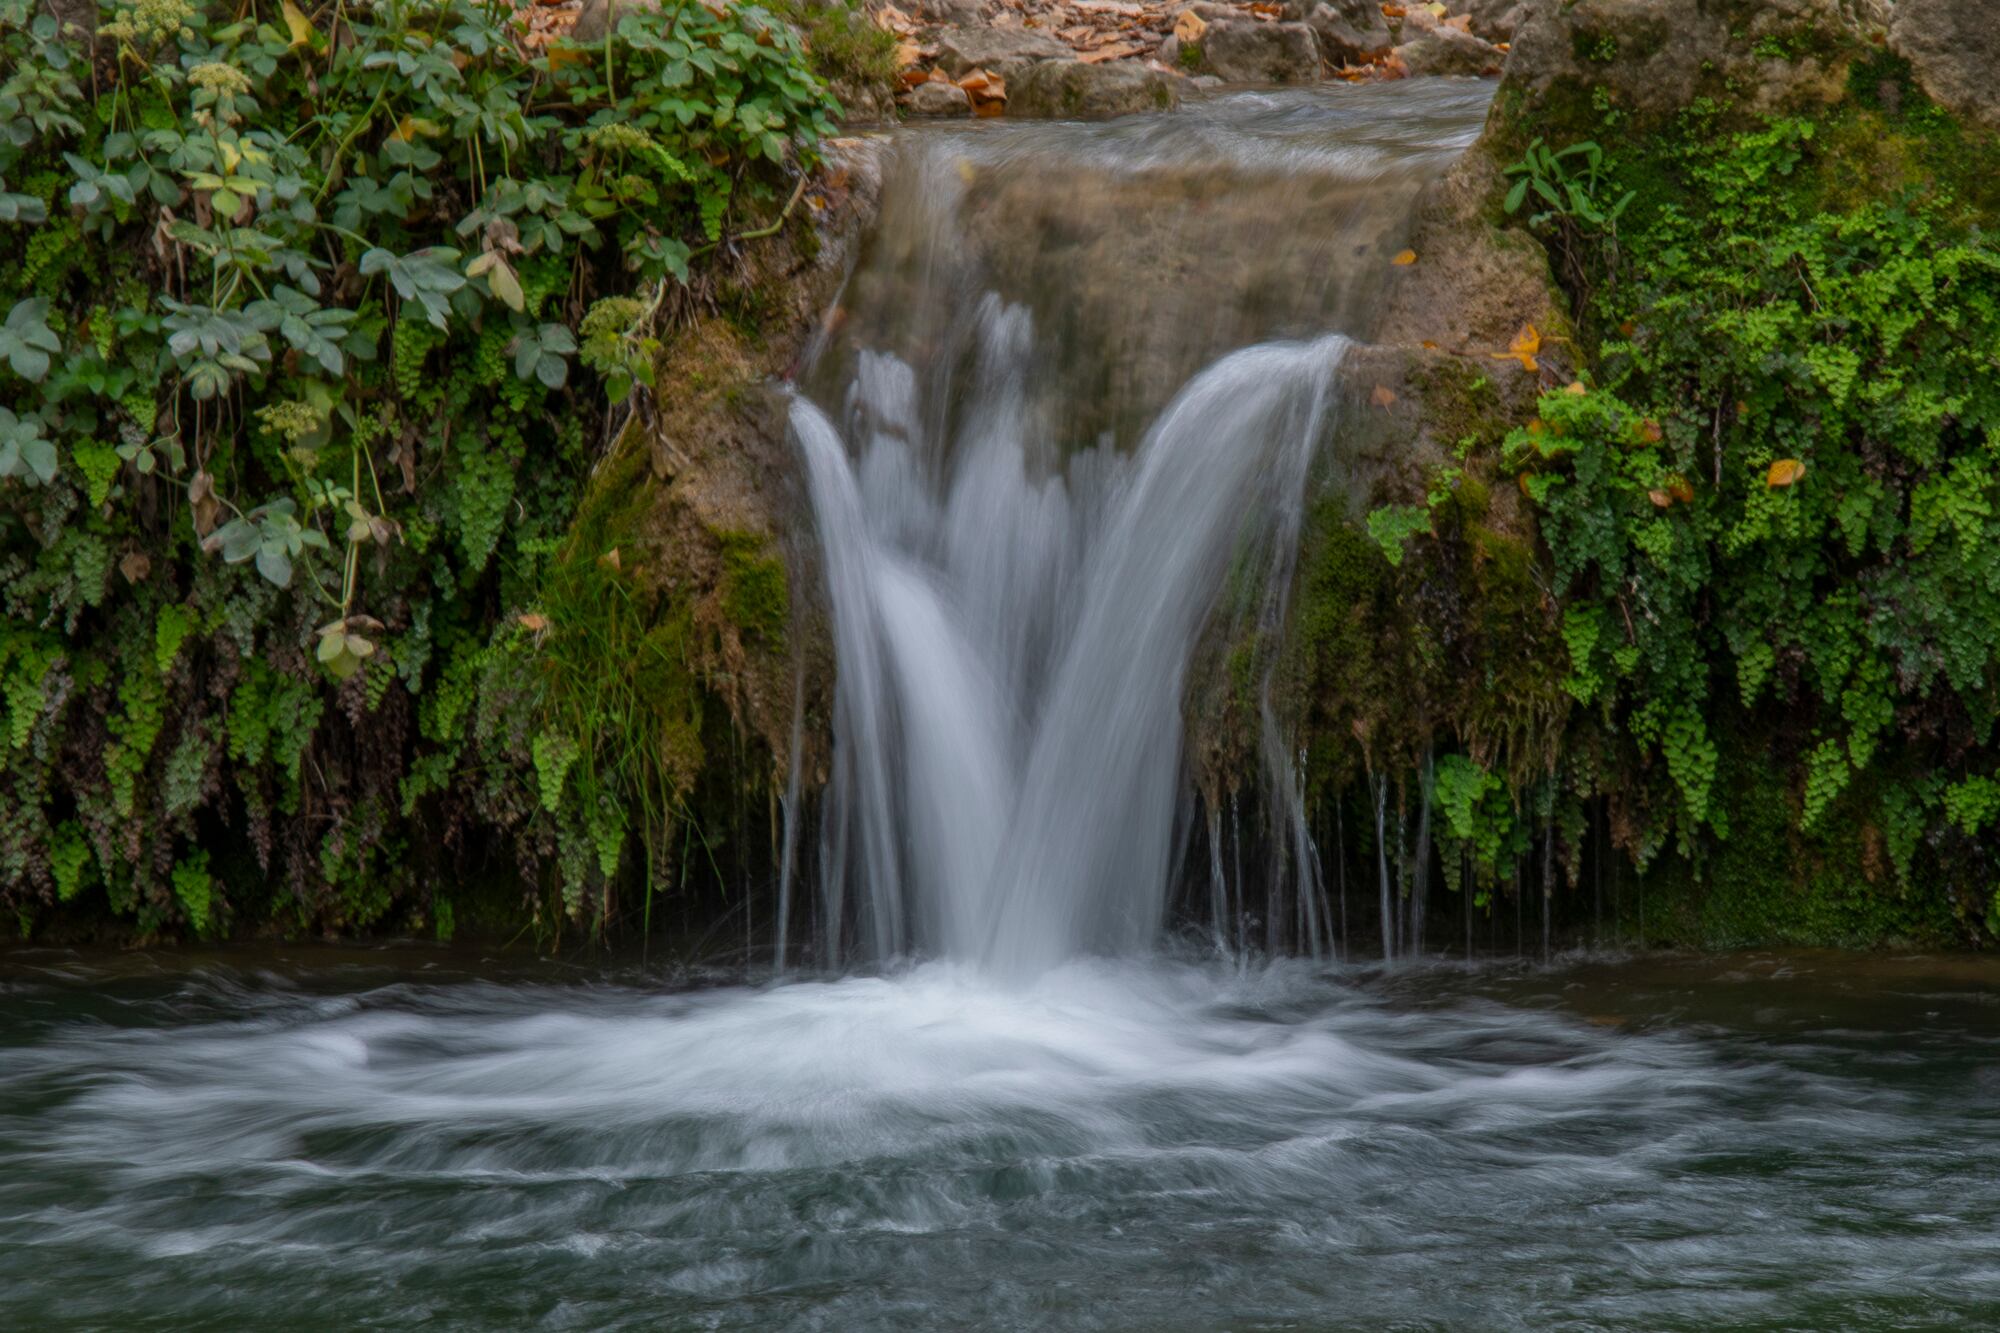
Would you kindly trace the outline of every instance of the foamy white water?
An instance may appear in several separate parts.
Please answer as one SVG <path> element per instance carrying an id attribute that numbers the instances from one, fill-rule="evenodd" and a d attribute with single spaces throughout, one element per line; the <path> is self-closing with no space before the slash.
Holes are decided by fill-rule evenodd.
<path id="1" fill-rule="evenodd" d="M 1974 1327 L 2000 1300 L 2000 1187 L 1994 1179 L 1995 980 L 1649 972 L 1633 966 L 1532 977 L 1436 970 L 1328 976 L 1305 962 L 1241 971 L 1221 964 L 1083 959 L 1018 982 L 939 962 L 887 975 L 662 994 L 646 985 L 419 980 L 344 968 L 11 976 L 0 996 L 0 1323 L 21 1329 L 322 1327 L 847 1329 L 1606 1328 Z M 1585 1023 L 1564 996 L 1623 1016 Z"/>

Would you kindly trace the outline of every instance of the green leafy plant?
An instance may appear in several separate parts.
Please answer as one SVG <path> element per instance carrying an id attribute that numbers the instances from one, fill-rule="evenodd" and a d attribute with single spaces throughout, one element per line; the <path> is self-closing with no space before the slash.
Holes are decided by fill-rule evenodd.
<path id="1" fill-rule="evenodd" d="M 256 914 L 235 896 L 274 884 L 259 910 L 300 925 L 360 924 L 430 891 L 396 854 L 395 818 L 512 830 L 530 851 L 541 840 L 528 740 L 546 693 L 516 659 L 510 610 L 534 600 L 590 467 L 609 402 L 656 390 L 651 361 L 680 292 L 742 241 L 781 225 L 836 109 L 794 32 L 757 7 L 627 7 L 603 42 L 532 50 L 512 5 L 485 1 L 216 5 L 167 0 L 103 4 L 94 54 L 29 0 L 0 3 L 0 411 L 0 635 L 6 636 L 12 745 L 0 778 L 31 813 L 0 828 L 0 898 L 19 913 L 75 897 L 80 865 L 53 827 L 78 830 L 113 911 L 142 930 L 206 930 Z M 209 867 L 195 855 L 226 827 L 252 864 Z M 602 912 L 579 890 L 572 912 Z"/>

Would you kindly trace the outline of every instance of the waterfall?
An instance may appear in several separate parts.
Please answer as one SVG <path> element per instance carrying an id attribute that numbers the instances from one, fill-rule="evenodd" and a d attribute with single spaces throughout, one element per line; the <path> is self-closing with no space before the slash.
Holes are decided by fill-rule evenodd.
<path id="1" fill-rule="evenodd" d="M 1166 912 L 1175 794 L 1181 778 L 1181 703 L 1190 655 L 1238 541 L 1271 520 L 1326 427 L 1333 376 L 1348 341 L 1339 336 L 1239 350 L 1194 377 L 1129 455 L 1101 446 L 1073 453 L 1061 471 L 1039 472 L 1028 418 L 1013 407 L 1008 356 L 1031 332 L 1024 312 L 989 298 L 982 309 L 979 431 L 942 471 L 925 467 L 907 367 L 873 357 L 851 387 L 852 440 L 806 397 L 793 401 L 791 426 L 805 459 L 832 609 L 838 665 L 835 767 L 828 816 L 851 826 L 864 919 L 876 953 L 935 952 L 1005 971 L 1037 971 L 1082 950 L 1127 951 L 1151 943 Z"/>
<path id="2" fill-rule="evenodd" d="M 1252 808 L 1268 818 L 1268 896 L 1254 937 L 1232 790 L 1233 881 L 1226 875 L 1219 807 L 1191 820 L 1177 816 L 1191 774 L 1182 734 L 1191 668 L 1212 625 L 1275 643 L 1282 633 L 1311 477 L 1339 432 L 1336 385 L 1351 333 L 1364 333 L 1418 191 L 1463 144 L 1395 121 L 1350 122 L 1332 101 L 1249 97 L 1198 118 L 1059 127 L 1002 124 L 904 136 L 884 181 L 881 214 L 790 402 L 790 432 L 803 459 L 837 664 L 829 783 L 819 799 L 823 962 L 837 967 L 849 943 L 870 959 L 939 955 L 1001 973 L 1032 974 L 1079 953 L 1143 950 L 1159 936 L 1181 866 L 1175 831 L 1207 837 L 1205 897 L 1218 947 L 1325 950 L 1335 935 L 1307 805 L 1304 765 L 1266 658 L 1251 689 L 1248 743 L 1261 754 Z"/>

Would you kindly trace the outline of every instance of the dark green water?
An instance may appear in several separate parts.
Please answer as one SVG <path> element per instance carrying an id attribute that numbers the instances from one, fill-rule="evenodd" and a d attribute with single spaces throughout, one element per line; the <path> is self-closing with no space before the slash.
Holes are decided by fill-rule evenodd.
<path id="1" fill-rule="evenodd" d="M 90 959 L 46 953 L 0 956 L 0 1328 L 1450 1329 L 1975 1328 L 2000 1323 L 2000 969 L 1979 961 L 1777 957 L 1337 973 L 1291 964 L 1246 972 L 1203 963 L 1077 963 L 1016 989 L 936 964 L 891 977 L 674 992 L 638 974 L 592 974 L 411 952 Z"/>

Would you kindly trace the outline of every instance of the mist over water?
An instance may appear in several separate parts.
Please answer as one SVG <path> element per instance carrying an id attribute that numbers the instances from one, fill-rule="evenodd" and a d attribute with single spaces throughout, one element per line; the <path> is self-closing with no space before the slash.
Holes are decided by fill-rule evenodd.
<path id="1" fill-rule="evenodd" d="M 1477 131 L 1485 90 L 1440 80 L 1410 89 L 1236 97 L 1108 126 L 993 126 L 909 136 L 885 195 L 883 223 L 792 403 L 838 655 L 835 765 L 816 836 L 816 939 L 792 939 L 779 978 L 715 986 L 434 955 L 80 960 L 0 954 L 0 1328 L 1377 1329 L 1968 1327 L 2000 1313 L 2000 972 L 1827 960 L 1366 969 L 1164 948 L 1189 657 L 1225 583 L 1262 576 L 1278 606 L 1312 465 L 1342 442 L 1338 373 L 1412 198 Z M 1285 739 L 1267 712 L 1266 757 L 1283 789 Z"/>
<path id="2" fill-rule="evenodd" d="M 715 1328 L 1455 1328 L 1974 1327 L 2000 1303 L 1994 1071 L 2000 1064 L 2000 974 L 1846 976 L 1852 962 L 1580 966 L 1552 973 L 1419 967 L 1394 975 L 1287 963 L 1247 969 L 1158 958 L 1067 962 L 1023 984 L 942 962 L 885 975 L 663 994 L 650 984 L 424 977 L 368 965 L 162 968 L 132 978 L 60 967 L 11 971 L 0 1005 L 0 1318 L 6 1328 L 388 1327 Z"/>

